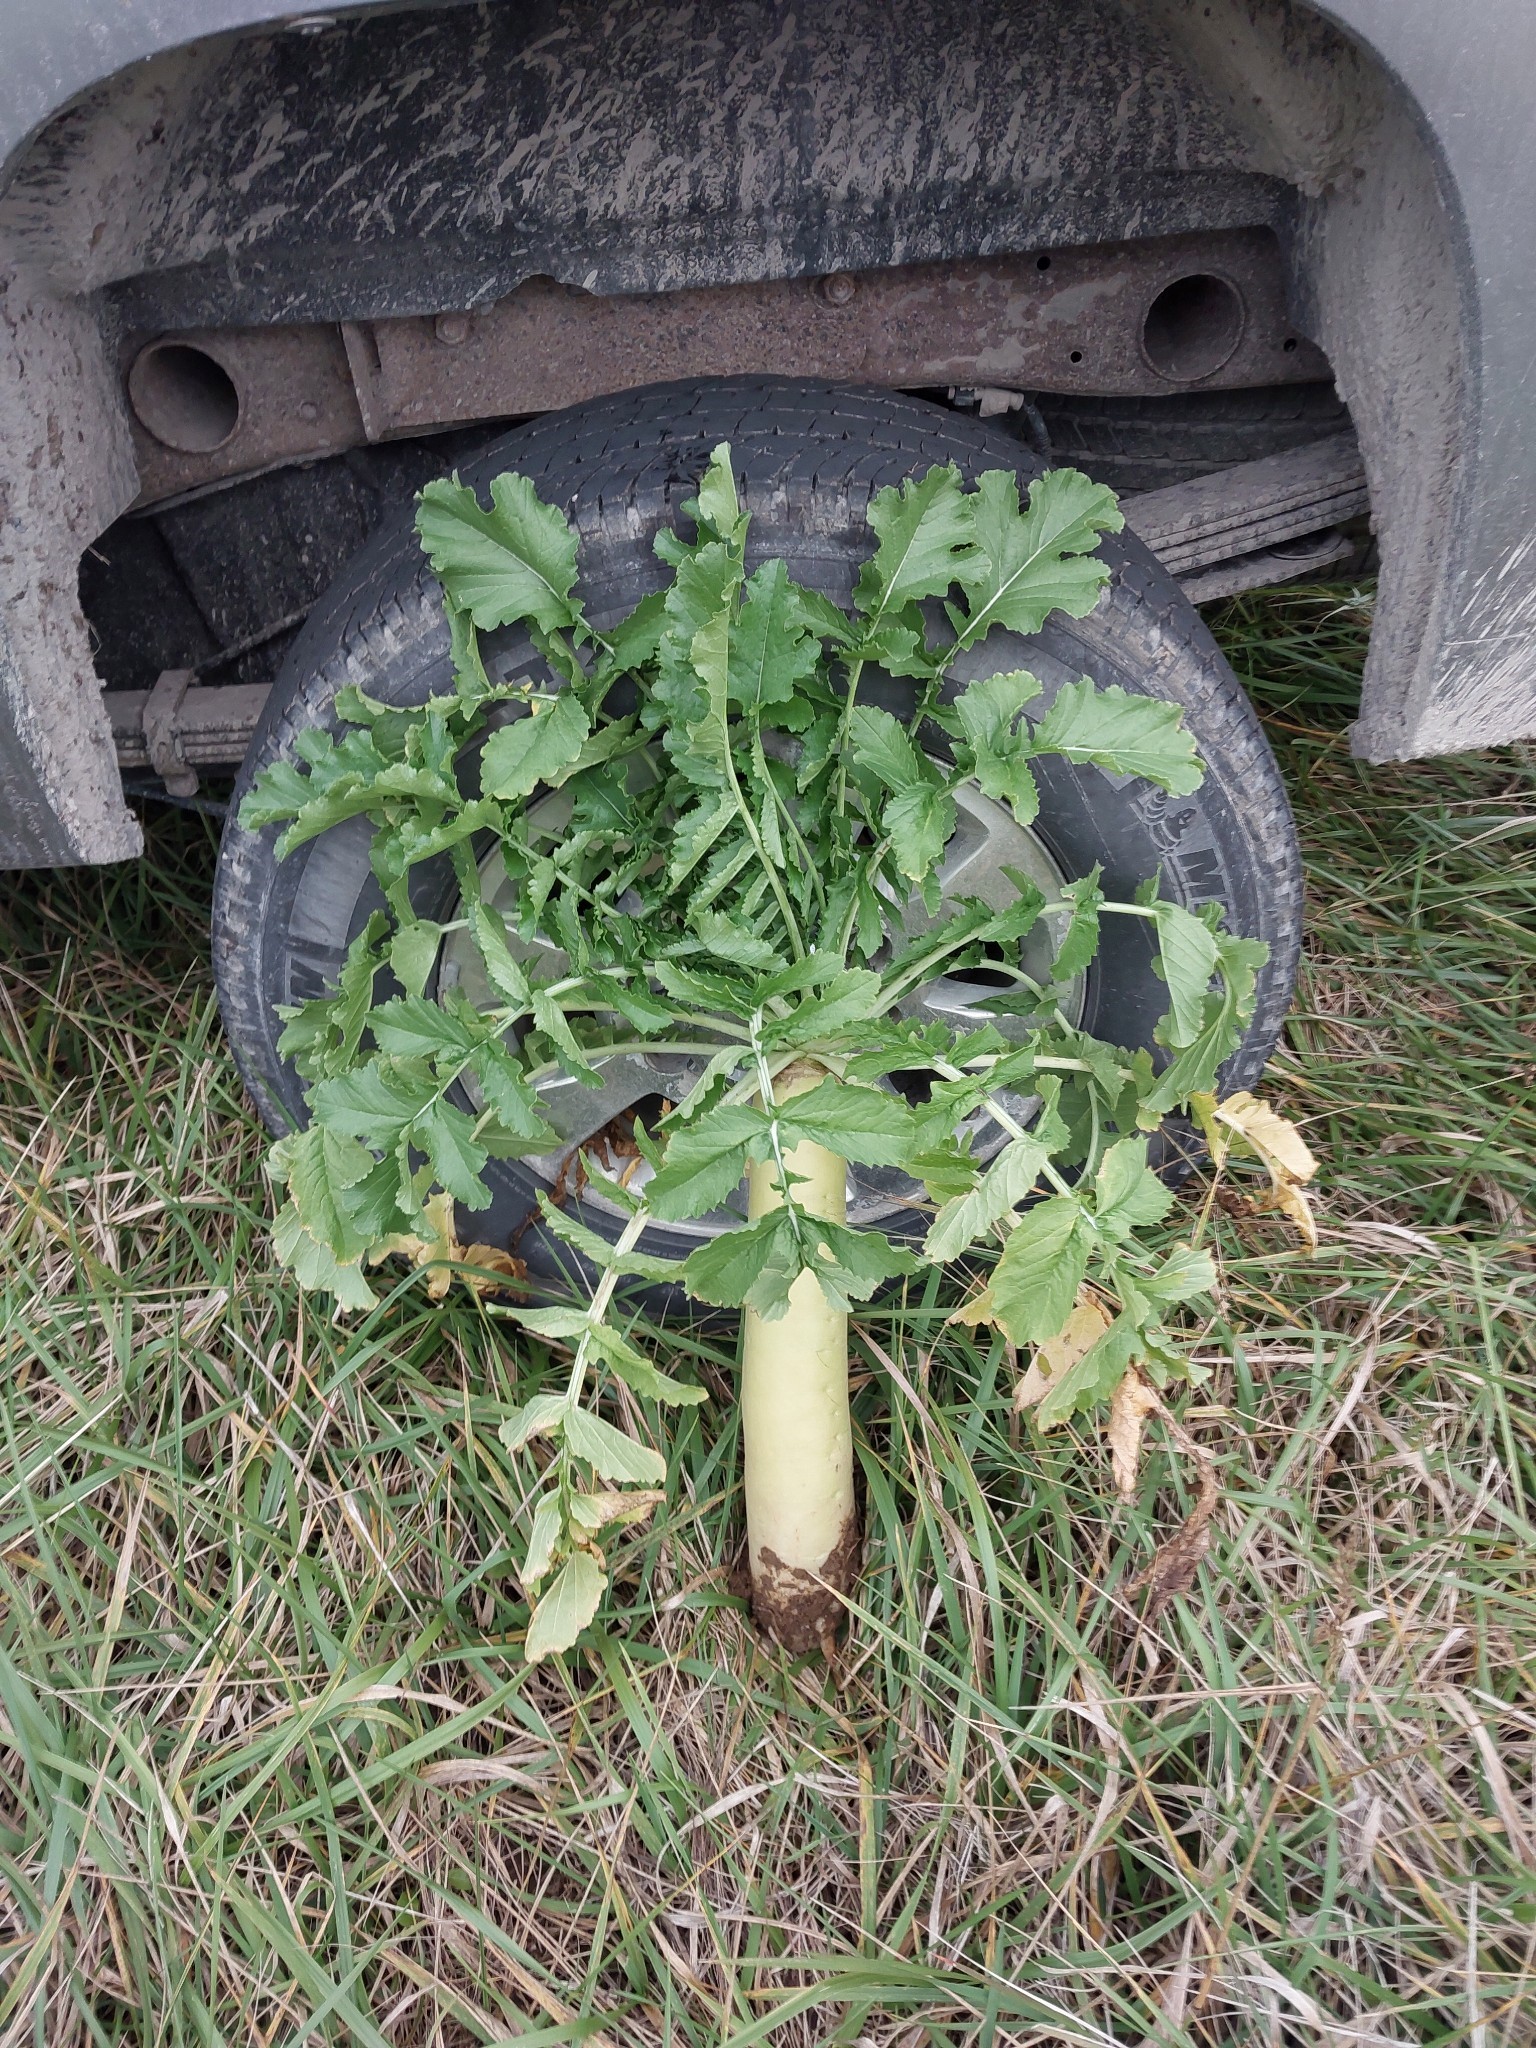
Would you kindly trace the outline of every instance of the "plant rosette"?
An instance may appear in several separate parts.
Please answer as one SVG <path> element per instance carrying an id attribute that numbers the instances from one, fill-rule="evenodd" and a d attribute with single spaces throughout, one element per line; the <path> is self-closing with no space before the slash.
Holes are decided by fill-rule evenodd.
<path id="1" fill-rule="evenodd" d="M 507 1452 L 531 1460 L 537 1486 L 521 1576 L 533 1604 L 526 1655 L 565 1650 L 596 1613 L 606 1582 L 603 1541 L 663 1499 L 667 1463 L 599 1412 L 607 1377 L 660 1404 L 703 1400 L 645 1353 L 616 1312 L 622 1282 L 675 1283 L 699 1304 L 742 1311 L 742 1410 L 749 1554 L 757 1619 L 792 1651 L 828 1642 L 858 1564 L 845 1327 L 850 1307 L 930 1264 L 995 1254 L 986 1283 L 959 1313 L 1032 1350 L 1033 1414 L 1043 1429 L 1112 1398 L 1130 1373 L 1153 1391 L 1192 1373 L 1173 1324 L 1215 1282 L 1210 1254 L 1188 1243 L 1151 1249 L 1175 1199 L 1148 1159 L 1164 1118 L 1190 1104 L 1226 1146 L 1244 1144 L 1243 1119 L 1215 1121 L 1215 1077 L 1247 1025 L 1263 946 L 1159 896 L 1155 876 L 1128 902 L 1106 902 L 1096 870 L 1048 894 L 1018 871 L 1005 905 L 943 895 L 937 873 L 968 786 L 1031 826 L 1039 805 L 1031 762 L 1050 754 L 1188 794 L 1203 772 L 1177 706 L 1084 680 L 1063 685 L 1036 719 L 1037 678 L 1012 670 L 945 687 L 953 664 L 999 629 L 1030 636 L 1054 610 L 1086 616 L 1108 576 L 1096 542 L 1123 524 L 1112 493 L 1070 469 L 1039 477 L 1022 503 L 1014 474 L 936 468 L 871 500 L 872 547 L 847 610 L 792 580 L 780 559 L 746 570 L 747 516 L 723 445 L 685 510 L 693 537 L 662 530 L 654 546 L 669 575 L 620 625 L 600 633 L 584 615 L 573 527 L 515 473 L 494 481 L 489 508 L 455 478 L 422 491 L 417 528 L 445 598 L 454 689 L 406 711 L 346 688 L 335 701 L 343 736 L 313 730 L 258 780 L 239 813 L 244 829 L 281 826 L 280 855 L 352 817 L 373 822 L 372 863 L 387 905 L 357 934 L 332 992 L 286 1012 L 281 1048 L 305 1081 L 311 1122 L 273 1145 L 269 1171 L 285 1191 L 274 1244 L 299 1281 L 358 1311 L 376 1306 L 364 1267 L 392 1250 L 487 1289 L 508 1271 L 506 1252 L 457 1243 L 452 1212 L 484 1209 L 490 1158 L 544 1155 L 560 1143 L 544 1114 L 550 1084 L 598 1084 L 604 1060 L 658 1049 L 692 1062 L 688 1091 L 649 1128 L 637 1118 L 627 1173 L 581 1161 L 620 1226 L 611 1242 L 546 1197 L 542 1220 L 595 1270 L 590 1298 L 506 1310 L 571 1358 L 563 1388 L 536 1392 L 501 1428 Z M 1093 961 L 1104 917 L 1150 923 L 1169 997 L 1154 1048 L 1121 1049 L 1077 1029 L 1066 996 Z M 843 1200 L 849 1164 L 900 1170 L 923 1205 L 889 1228 L 851 1226 Z M 914 991 L 979 963 L 997 986 L 984 1021 L 961 1029 L 911 1011 Z M 676 1260 L 646 1248 L 646 1226 L 712 1216 L 746 1188 L 745 1213 Z M 516 623 L 532 637 L 541 661 L 534 680 L 491 681 L 478 636 Z M 460 906 L 448 925 L 419 918 L 409 892 L 414 868 L 450 859 Z M 435 973 L 446 935 L 472 947 L 490 1000 L 476 1003 Z M 907 722 L 870 700 L 871 677 L 904 678 L 916 700 Z M 486 849 L 497 851 L 517 907 L 510 921 L 485 898 Z"/>

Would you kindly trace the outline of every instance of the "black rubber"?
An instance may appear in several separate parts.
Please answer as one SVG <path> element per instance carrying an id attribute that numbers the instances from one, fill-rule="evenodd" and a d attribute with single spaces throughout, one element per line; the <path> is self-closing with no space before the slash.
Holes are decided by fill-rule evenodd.
<path id="1" fill-rule="evenodd" d="M 1349 427 L 1349 413 L 1331 383 L 1285 385 L 1232 391 L 1192 391 L 1145 398 L 1042 395 L 1037 401 L 1056 463 L 1074 465 L 1126 495 L 1148 492 L 1311 443 Z"/>
<path id="2" fill-rule="evenodd" d="M 1040 465 L 997 427 L 891 392 L 745 378 L 620 394 L 542 419 L 503 438 L 464 475 L 479 485 L 514 467 L 570 513 L 581 537 L 581 581 L 595 624 L 613 622 L 664 576 L 650 545 L 658 526 L 675 523 L 713 446 L 729 440 L 753 522 L 750 557 L 785 556 L 794 576 L 846 602 L 870 540 L 864 512 L 875 489 L 952 460 L 969 476 L 1004 465 L 1028 479 Z M 1253 1024 L 1225 1077 L 1234 1088 L 1254 1081 L 1273 1047 L 1288 1004 L 1299 944 L 1302 882 L 1293 824 L 1275 763 L 1251 706 L 1197 613 L 1141 543 L 1128 533 L 1105 542 L 1112 583 L 1088 619 L 1053 619 L 1030 641 L 996 633 L 962 665 L 956 682 L 1004 668 L 1032 668 L 1050 691 L 1083 675 L 1182 703 L 1208 767 L 1202 790 L 1182 800 L 1095 769 L 1041 762 L 1041 835 L 1068 876 L 1101 861 L 1109 894 L 1124 896 L 1159 869 L 1165 892 L 1191 906 L 1218 900 L 1235 930 L 1270 942 Z M 269 1126 L 282 1130 L 304 1116 L 301 1082 L 277 1055 L 275 1006 L 319 994 L 330 984 L 350 939 L 382 899 L 369 867 L 366 821 L 340 827 L 278 863 L 275 830 L 244 832 L 232 812 L 223 843 L 214 908 L 214 957 L 225 1022 L 242 1073 Z M 307 728 L 335 728 L 335 693 L 354 682 L 376 697 L 407 705 L 450 685 L 448 638 L 437 594 L 404 505 L 348 567 L 311 614 L 274 689 L 241 773 L 234 809 L 260 769 L 293 753 Z M 1145 1043 L 1166 1002 L 1142 920 L 1106 919 L 1104 949 L 1090 977 L 1084 1025 L 1119 1043 Z M 495 1206 L 472 1222 L 476 1237 L 501 1243 L 525 1224 L 536 1184 L 516 1162 L 494 1163 Z M 454 889 L 446 864 L 418 869 L 415 890 L 425 914 L 446 914 Z M 515 674 L 537 659 L 525 636 L 510 630 L 487 643 L 492 671 Z M 535 1271 L 570 1270 L 570 1256 L 532 1226 L 518 1247 Z M 685 1250 L 695 1240 L 658 1232 L 657 1250 Z M 588 1204 L 585 1220 L 611 1235 L 612 1219 Z M 907 685 L 888 684 L 884 701 L 899 712 Z"/>

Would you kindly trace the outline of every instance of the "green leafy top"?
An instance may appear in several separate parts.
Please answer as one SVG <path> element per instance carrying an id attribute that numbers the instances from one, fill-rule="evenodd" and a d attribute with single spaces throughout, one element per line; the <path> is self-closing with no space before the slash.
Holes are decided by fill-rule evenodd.
<path id="1" fill-rule="evenodd" d="M 273 1174 L 287 1189 L 275 1241 L 300 1278 L 358 1309 L 375 1302 L 362 1268 L 372 1247 L 415 1230 L 438 1189 L 470 1211 L 487 1205 L 490 1157 L 559 1152 L 547 1085 L 568 1077 L 601 1087 L 606 1064 L 647 1048 L 688 1064 L 689 1084 L 655 1131 L 635 1130 L 645 1170 L 603 1191 L 627 1222 L 615 1244 L 548 1202 L 546 1224 L 582 1249 L 602 1275 L 587 1307 L 515 1310 L 527 1327 L 574 1354 L 567 1392 L 541 1395 L 508 1421 L 507 1444 L 551 1443 L 553 1480 L 536 1514 L 525 1580 L 557 1576 L 539 1604 L 533 1650 L 568 1642 L 596 1605 L 598 1512 L 576 1471 L 618 1488 L 659 1484 L 662 1462 L 580 1403 L 588 1370 L 608 1369 L 650 1399 L 698 1398 L 658 1369 L 612 1319 L 622 1278 L 676 1278 L 699 1301 L 780 1314 L 795 1276 L 811 1268 L 832 1301 L 857 1302 L 919 1262 L 908 1241 L 811 1217 L 793 1197 L 756 1223 L 720 1231 L 676 1266 L 644 1249 L 646 1221 L 701 1217 L 730 1199 L 747 1166 L 810 1138 L 856 1162 L 903 1169 L 936 1206 L 924 1249 L 931 1260 L 1002 1244 L 981 1309 L 1019 1344 L 1058 1332 L 1086 1283 L 1118 1307 L 1108 1335 L 1051 1392 L 1055 1418 L 1107 1395 L 1134 1357 L 1155 1380 L 1182 1369 L 1163 1317 L 1210 1281 L 1203 1254 L 1154 1260 L 1137 1243 L 1167 1204 L 1146 1149 L 1160 1118 L 1212 1080 L 1246 1023 L 1263 949 L 1154 894 L 1108 904 L 1093 875 L 1068 883 L 1052 903 L 1020 873 L 1005 905 L 946 895 L 937 873 L 971 783 L 1028 827 L 1039 809 L 1033 762 L 1049 754 L 1188 793 L 1202 772 L 1177 706 L 1082 680 L 1045 695 L 1030 673 L 985 667 L 989 633 L 1033 634 L 1052 610 L 1085 615 L 1107 580 L 1097 538 L 1122 524 L 1111 493 L 1070 470 L 1037 479 L 1022 505 L 1012 472 L 987 472 L 971 490 L 950 467 L 878 492 L 868 514 L 876 544 L 846 612 L 769 560 L 747 573 L 748 530 L 727 447 L 718 448 L 688 509 L 695 534 L 657 536 L 668 579 L 615 628 L 599 633 L 582 609 L 574 531 L 520 476 L 497 478 L 488 510 L 456 479 L 427 486 L 417 524 L 444 593 L 454 668 L 452 689 L 407 712 L 343 691 L 341 738 L 314 731 L 259 778 L 240 815 L 246 829 L 280 825 L 283 853 L 352 816 L 375 822 L 372 862 L 388 906 L 356 936 L 332 993 L 287 1012 L 282 1046 L 308 1083 L 311 1124 L 274 1148 Z M 1109 914 L 1152 924 L 1170 997 L 1155 1056 L 1087 1039 L 1061 1009 Z M 980 964 L 1008 980 L 988 1025 L 955 1030 L 910 1014 L 924 984 Z M 540 657 L 532 679 L 491 681 L 477 635 L 513 623 L 526 628 Z M 423 921 L 411 900 L 413 871 L 450 861 L 460 904 L 449 925 Z M 445 931 L 472 948 L 487 999 L 433 981 Z M 780 1103 L 775 1079 L 809 1060 L 826 1071 L 822 1085 Z M 1051 935 L 1043 973 L 1015 965 L 1030 933 Z M 499 861 L 511 923 L 487 897 L 486 878 Z"/>

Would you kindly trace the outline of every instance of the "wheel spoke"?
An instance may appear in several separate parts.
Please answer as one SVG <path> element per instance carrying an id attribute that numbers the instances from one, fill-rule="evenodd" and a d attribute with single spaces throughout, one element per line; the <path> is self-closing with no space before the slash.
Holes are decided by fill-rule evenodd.
<path id="1" fill-rule="evenodd" d="M 994 1012 L 988 1003 L 1007 991 L 957 975 L 939 977 L 915 990 L 908 1007 L 910 1014 L 936 1021 L 963 1033 L 990 1024 L 1006 1039 L 1021 1042 L 1033 1027 L 1027 1018 Z"/>
<path id="2" fill-rule="evenodd" d="M 955 793 L 958 811 L 957 824 L 937 873 L 945 898 L 978 897 L 995 909 L 1004 909 L 1014 901 L 1018 890 L 1004 869 L 1011 868 L 1048 887 L 1056 879 L 1035 835 L 1019 825 L 1007 808 L 984 797 L 973 785 L 962 785 Z"/>
<path id="3" fill-rule="evenodd" d="M 635 1055 L 619 1055 L 593 1063 L 602 1083 L 597 1089 L 557 1074 L 536 1087 L 541 1113 L 561 1137 L 563 1150 L 583 1144 L 617 1116 L 647 1096 L 658 1093 L 659 1074 L 649 1062 Z"/>

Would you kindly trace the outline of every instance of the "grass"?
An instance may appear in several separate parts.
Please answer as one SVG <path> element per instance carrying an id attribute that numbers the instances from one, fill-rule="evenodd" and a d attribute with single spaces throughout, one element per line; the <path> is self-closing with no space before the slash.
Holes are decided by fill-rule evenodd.
<path id="1" fill-rule="evenodd" d="M 1364 768 L 1342 740 L 1366 640 L 1366 599 L 1299 590 L 1227 607 L 1220 630 L 1264 709 L 1293 787 L 1311 868 L 1310 939 L 1297 1004 L 1268 1086 L 1324 1157 L 1321 1244 L 1310 1254 L 1230 1188 L 1210 1205 L 1224 1288 L 1181 1419 L 1220 1479 L 1213 1551 L 1186 1594 L 1149 1624 L 1128 1587 L 1196 1494 L 1190 1461 L 1159 1440 L 1123 1507 L 1093 1431 L 1034 1440 L 1012 1416 L 1013 1359 L 946 1325 L 939 1285 L 864 1318 L 856 1342 L 869 1561 L 840 1668 L 795 1667 L 755 1642 L 731 1586 L 740 1532 L 728 1357 L 716 1338 L 678 1333 L 676 1347 L 719 1397 L 680 1423 L 671 1509 L 625 1551 L 619 1599 L 588 1651 L 530 1673 L 515 1651 L 526 1617 L 511 1567 L 526 1474 L 498 1448 L 495 1423 L 544 1367 L 473 1302 L 437 1314 L 407 1288 L 360 1327 L 332 1323 L 270 1270 L 258 1134 L 221 1040 L 203 952 L 214 840 L 204 820 L 156 813 L 144 865 L 11 879 L 0 919 L 0 1240 L 4 1286 L 0 1480 L 0 2043 L 636 2044 L 636 2048 L 925 2048 L 925 2044 L 1513 2043 L 1536 2037 L 1536 1443 L 1531 1402 L 1536 1194 L 1536 793 L 1528 754 Z"/>

